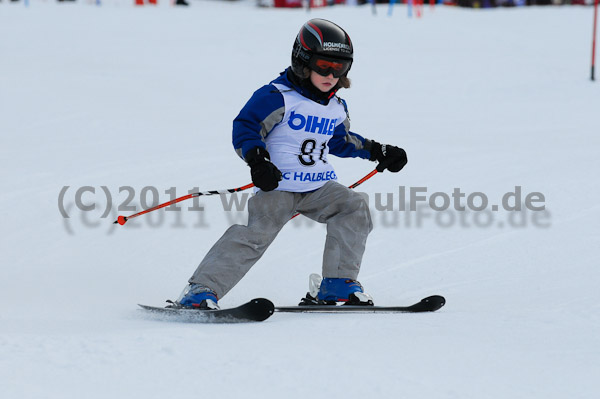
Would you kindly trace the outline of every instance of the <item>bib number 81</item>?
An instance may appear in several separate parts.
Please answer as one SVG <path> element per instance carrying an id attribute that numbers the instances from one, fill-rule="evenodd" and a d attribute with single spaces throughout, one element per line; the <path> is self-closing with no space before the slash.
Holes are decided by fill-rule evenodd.
<path id="1" fill-rule="evenodd" d="M 301 164 L 305 166 L 313 166 L 316 162 L 313 154 L 317 146 L 316 140 L 312 139 L 306 139 L 302 144 L 300 150 L 300 155 L 297 156 Z M 327 146 L 327 142 L 323 142 L 320 147 L 319 155 L 318 159 L 324 163 L 328 163 L 324 158 L 325 150 Z"/>

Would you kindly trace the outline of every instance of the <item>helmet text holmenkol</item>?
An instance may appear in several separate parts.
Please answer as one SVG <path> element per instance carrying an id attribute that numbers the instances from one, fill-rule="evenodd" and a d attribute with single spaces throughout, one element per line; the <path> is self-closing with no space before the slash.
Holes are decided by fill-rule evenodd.
<path id="1" fill-rule="evenodd" d="M 324 42 L 323 45 L 323 49 L 326 51 L 338 51 L 351 52 L 351 48 L 348 44 L 336 42 Z"/>

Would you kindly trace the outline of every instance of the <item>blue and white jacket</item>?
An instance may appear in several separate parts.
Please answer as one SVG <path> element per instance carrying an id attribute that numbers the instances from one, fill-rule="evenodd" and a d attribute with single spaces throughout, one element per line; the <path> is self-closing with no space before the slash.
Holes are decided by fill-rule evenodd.
<path id="1" fill-rule="evenodd" d="M 288 76 L 289 68 L 276 79 L 256 91 L 233 122 L 233 145 L 238 155 L 242 158 L 254 147 L 266 148 L 269 152 L 273 163 L 281 170 L 283 177 L 277 190 L 297 192 L 305 192 L 317 189 L 330 180 L 336 180 L 337 176 L 326 158 L 329 153 L 339 157 L 359 157 L 365 159 L 370 159 L 370 141 L 355 133 L 351 132 L 347 106 L 344 100 L 336 96 L 324 100 L 316 98 L 310 91 L 291 82 Z"/>

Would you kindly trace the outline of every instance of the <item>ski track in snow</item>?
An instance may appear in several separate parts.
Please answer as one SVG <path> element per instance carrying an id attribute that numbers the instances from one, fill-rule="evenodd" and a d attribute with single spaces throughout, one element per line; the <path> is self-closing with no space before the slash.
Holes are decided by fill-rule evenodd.
<path id="1" fill-rule="evenodd" d="M 194 1 L 187 10 L 167 6 L 135 8 L 128 2 L 114 0 L 97 7 L 87 3 L 61 4 L 33 0 L 31 5 L 0 3 L 0 158 L 3 189 L 0 193 L 2 267 L 0 277 L 0 398 L 171 398 L 192 396 L 234 398 L 497 398 L 592 399 L 600 389 L 600 375 L 599 218 L 600 85 L 589 81 L 592 7 L 537 7 L 485 10 L 425 7 L 423 19 L 406 19 L 406 7 L 397 5 L 391 18 L 382 4 L 374 18 L 369 6 L 302 10 L 258 9 L 253 2 Z M 368 241 L 360 279 L 379 305 L 409 305 L 432 293 L 446 296 L 447 306 L 433 314 L 371 315 L 276 314 L 261 324 L 215 325 L 166 322 L 135 308 L 137 303 L 160 305 L 166 298 L 176 298 L 203 255 L 230 224 L 243 222 L 246 214 L 225 212 L 218 196 L 199 200 L 206 212 L 188 211 L 192 203 L 182 203 L 182 212 L 156 212 L 119 227 L 111 224 L 126 196 L 118 188 L 130 185 L 137 193 L 131 204 L 140 207 L 140 191 L 146 186 L 156 186 L 162 203 L 170 198 L 164 191 L 175 186 L 178 197 L 194 187 L 204 190 L 236 187 L 250 182 L 249 172 L 230 147 L 231 121 L 255 89 L 271 80 L 288 65 L 293 40 L 302 23 L 313 17 L 331 18 L 348 30 L 356 49 L 352 88 L 339 93 L 348 101 L 353 131 L 381 142 L 404 146 L 410 164 L 400 174 L 380 173 L 359 188 L 369 195 L 375 228 Z M 546 195 L 546 227 L 508 225 L 508 214 L 499 211 L 491 227 L 435 225 L 433 213 L 420 224 L 374 209 L 374 193 L 398 193 L 398 187 L 428 187 L 428 194 L 460 187 L 465 192 L 485 191 L 492 204 L 516 186 Z M 306 293 L 308 274 L 320 271 L 325 228 L 298 218 L 289 224 L 243 281 L 219 302 L 225 308 L 257 297 L 267 297 L 278 305 L 293 305 Z M 372 170 L 374 164 L 359 160 L 332 159 L 341 182 L 348 185 Z M 84 203 L 97 202 L 98 208 L 82 216 L 73 203 L 75 190 L 83 186 L 95 186 L 97 194 L 85 193 Z M 64 204 L 71 217 L 63 220 L 58 211 L 58 193 L 69 185 Z M 101 220 L 106 202 L 101 185 L 114 195 L 110 216 Z"/>

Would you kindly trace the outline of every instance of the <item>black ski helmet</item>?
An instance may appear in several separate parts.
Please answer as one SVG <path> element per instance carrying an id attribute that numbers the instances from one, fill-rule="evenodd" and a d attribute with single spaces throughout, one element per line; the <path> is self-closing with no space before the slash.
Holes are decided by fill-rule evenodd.
<path id="1" fill-rule="evenodd" d="M 353 47 L 349 36 L 341 27 L 330 21 L 322 19 L 311 19 L 302 26 L 296 38 L 293 46 L 291 67 L 294 74 L 303 78 L 303 68 L 307 67 L 318 72 L 317 68 L 315 68 L 317 59 L 327 59 L 340 62 L 343 66 L 333 72 L 335 77 L 346 76 L 351 66 L 353 59 Z"/>

